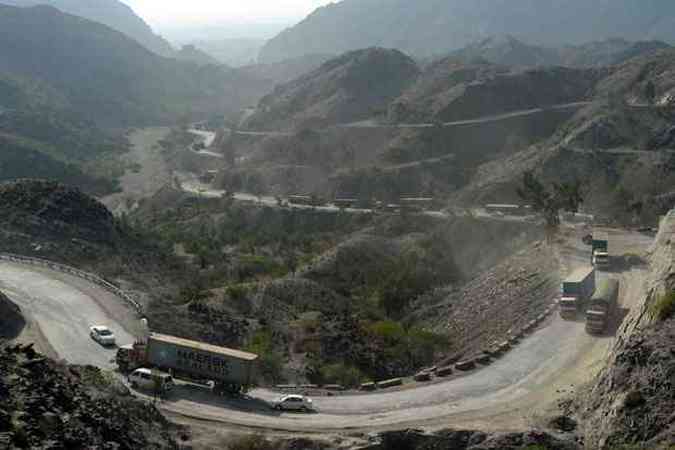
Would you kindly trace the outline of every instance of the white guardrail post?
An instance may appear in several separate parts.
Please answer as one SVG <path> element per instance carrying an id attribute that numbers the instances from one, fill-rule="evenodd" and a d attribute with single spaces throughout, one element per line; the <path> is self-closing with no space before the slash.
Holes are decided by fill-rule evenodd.
<path id="1" fill-rule="evenodd" d="M 70 274 L 86 280 L 98 285 L 106 290 L 119 297 L 135 309 L 139 313 L 143 312 L 140 304 L 119 288 L 100 277 L 94 274 L 87 272 L 59 263 L 39 258 L 23 256 L 14 254 L 4 253 L 0 253 L 0 260 L 2 260 L 24 264 L 39 266 L 64 273 Z"/>

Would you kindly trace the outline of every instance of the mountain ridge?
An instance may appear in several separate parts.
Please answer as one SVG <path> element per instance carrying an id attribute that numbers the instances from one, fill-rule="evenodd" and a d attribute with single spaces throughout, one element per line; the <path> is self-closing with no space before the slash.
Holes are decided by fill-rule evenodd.
<path id="1" fill-rule="evenodd" d="M 2 4 L 20 7 L 30 7 L 40 5 L 47 5 L 52 6 L 63 12 L 77 16 L 103 24 L 120 32 L 135 40 L 151 51 L 159 55 L 167 57 L 174 56 L 175 52 L 170 43 L 160 36 L 154 33 L 150 26 L 126 4 L 117 0 L 2 0 Z"/>
<path id="2" fill-rule="evenodd" d="M 413 3 L 403 0 L 344 0 L 317 9 L 296 25 L 285 30 L 269 41 L 260 51 L 259 62 L 268 63 L 312 53 L 330 53 L 334 54 L 375 45 L 397 48 L 418 58 L 444 54 L 491 35 L 513 34 L 516 38 L 538 45 L 578 44 L 615 37 L 620 29 L 622 37 L 631 40 L 650 40 L 657 39 L 675 43 L 674 19 L 675 15 L 675 3 L 665 0 L 621 0 L 610 2 L 588 2 L 584 0 L 565 0 L 564 4 L 553 0 L 536 1 L 532 0 L 500 1 L 484 0 L 431 0 Z"/>

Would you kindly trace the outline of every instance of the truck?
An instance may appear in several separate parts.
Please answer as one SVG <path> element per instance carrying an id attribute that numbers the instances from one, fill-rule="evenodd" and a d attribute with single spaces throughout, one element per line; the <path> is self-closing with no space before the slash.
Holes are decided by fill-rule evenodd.
<path id="1" fill-rule="evenodd" d="M 593 266 L 599 269 L 607 269 L 609 266 L 609 251 L 608 244 L 609 240 L 608 233 L 604 232 L 594 232 L 592 238 L 592 247 L 591 262 Z"/>
<path id="2" fill-rule="evenodd" d="M 137 340 L 134 344 L 120 347 L 116 355 L 116 362 L 121 372 L 128 373 L 138 368 L 146 368 L 157 369 L 171 374 L 177 378 L 185 378 L 191 380 L 208 380 L 214 382 L 214 391 L 221 392 L 237 393 L 245 391 L 255 383 L 256 368 L 259 355 L 158 333 L 149 333 L 145 338 Z"/>
<path id="3" fill-rule="evenodd" d="M 601 334 L 606 330 L 609 320 L 616 306 L 618 300 L 619 284 L 618 280 L 608 279 L 604 279 L 599 282 L 595 291 L 588 305 L 586 313 L 586 331 L 590 334 Z"/>
<path id="4" fill-rule="evenodd" d="M 595 269 L 592 267 L 581 267 L 576 269 L 563 281 L 561 286 L 560 313 L 561 317 L 565 320 L 575 320 L 579 311 L 583 311 L 583 306 L 592 296 L 595 289 Z"/>

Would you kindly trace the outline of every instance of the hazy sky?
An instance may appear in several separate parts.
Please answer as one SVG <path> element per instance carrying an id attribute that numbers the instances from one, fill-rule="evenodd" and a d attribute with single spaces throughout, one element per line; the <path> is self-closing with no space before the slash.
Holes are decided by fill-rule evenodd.
<path id="1" fill-rule="evenodd" d="M 153 26 L 162 28 L 186 25 L 209 24 L 220 22 L 253 23 L 258 22 L 285 22 L 299 20 L 318 7 L 330 3 L 332 0 L 123 0 L 128 4 L 142 17 Z"/>

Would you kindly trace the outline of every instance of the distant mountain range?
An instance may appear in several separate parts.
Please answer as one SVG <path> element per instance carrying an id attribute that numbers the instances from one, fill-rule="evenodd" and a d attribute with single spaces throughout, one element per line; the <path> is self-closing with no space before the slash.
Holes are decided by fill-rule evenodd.
<path id="1" fill-rule="evenodd" d="M 535 45 L 551 46 L 574 45 L 617 37 L 633 41 L 656 40 L 675 43 L 675 2 L 668 0 L 431 0 L 412 2 L 408 0 L 344 0 L 318 9 L 297 25 L 284 31 L 267 43 L 260 51 L 259 62 L 268 63 L 309 54 L 338 54 L 351 50 L 373 46 L 396 48 L 416 57 L 443 55 L 490 36 L 509 35 Z"/>
<path id="2" fill-rule="evenodd" d="M 488 38 L 472 43 L 462 49 L 449 53 L 450 57 L 473 63 L 481 60 L 500 65 L 533 67 L 538 66 L 595 67 L 600 67 L 620 64 L 636 56 L 670 47 L 663 41 L 645 41 L 633 42 L 618 38 L 592 42 L 574 46 L 548 47 L 527 44 L 511 36 L 498 36 Z"/>
<path id="3" fill-rule="evenodd" d="M 117 126 L 140 126 L 144 124 L 170 122 L 183 115 L 221 114 L 234 111 L 256 99 L 268 88 L 269 84 L 262 85 L 250 76 L 227 68 L 210 66 L 204 67 L 158 56 L 126 36 L 104 25 L 61 12 L 51 6 L 40 6 L 21 8 L 0 5 L 0 72 L 41 81 L 64 96 L 72 109 L 99 123 Z"/>
<path id="4" fill-rule="evenodd" d="M 22 7 L 27 7 L 39 5 L 47 5 L 52 6 L 63 12 L 85 18 L 108 26 L 122 33 L 135 40 L 148 49 L 162 56 L 174 56 L 174 50 L 170 44 L 160 36 L 156 35 L 147 23 L 142 19 L 126 4 L 117 0 L 0 0 L 0 4 Z"/>

